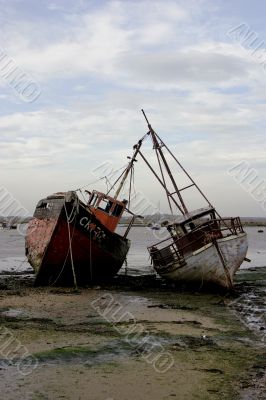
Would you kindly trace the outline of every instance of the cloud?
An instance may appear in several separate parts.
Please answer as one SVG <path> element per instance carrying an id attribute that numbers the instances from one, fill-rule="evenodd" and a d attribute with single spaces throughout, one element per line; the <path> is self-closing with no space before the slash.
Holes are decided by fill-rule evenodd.
<path id="1" fill-rule="evenodd" d="M 227 169 L 240 159 L 246 159 L 266 173 L 263 167 L 265 140 L 265 105 L 266 73 L 247 49 L 230 40 L 226 33 L 233 25 L 249 21 L 239 21 L 237 15 L 224 14 L 223 2 L 197 1 L 147 1 L 67 1 L 35 2 L 27 0 L 10 4 L 2 1 L 1 29 L 2 47 L 18 65 L 40 83 L 43 92 L 35 103 L 25 105 L 15 97 L 4 81 L 1 82 L 0 110 L 0 163 L 5 180 L 23 192 L 22 182 L 29 187 L 34 181 L 34 196 L 62 188 L 76 187 L 75 182 L 86 182 L 91 170 L 103 160 L 110 159 L 115 168 L 125 164 L 127 155 L 132 155 L 132 146 L 148 129 L 139 110 L 144 108 L 154 127 L 190 171 L 200 178 L 212 196 L 227 210 L 227 204 L 216 193 L 216 177 L 222 180 L 229 192 L 235 184 L 225 178 Z M 149 195 L 156 196 L 155 185 L 147 178 L 148 174 L 139 162 L 136 166 L 137 183 Z M 152 159 L 150 142 L 142 147 Z M 252 210 L 249 203 L 246 209 L 252 215 Z M 31 183 L 26 179 L 30 173 Z"/>
<path id="2" fill-rule="evenodd" d="M 23 20 L 17 25 L 15 31 L 12 26 L 7 26 L 5 48 L 20 63 L 28 70 L 41 80 L 73 76 L 78 73 L 82 74 L 93 73 L 108 75 L 115 72 L 114 64 L 120 53 L 132 48 L 142 48 L 153 45 L 157 46 L 161 43 L 165 43 L 169 37 L 174 35 L 176 22 L 185 19 L 187 14 L 184 8 L 180 7 L 174 1 L 164 2 L 160 1 L 154 2 L 149 1 L 135 2 L 128 2 L 115 1 L 107 2 L 101 7 L 93 9 L 86 13 L 69 15 L 64 13 L 59 16 L 59 27 L 51 26 L 51 30 L 47 30 L 43 21 L 36 22 L 32 20 L 26 24 Z M 57 4 L 53 3 L 49 8 L 55 9 Z M 35 30 L 39 30 L 39 35 L 35 37 Z"/>
<path id="3" fill-rule="evenodd" d="M 219 86 L 223 84 L 229 85 L 238 82 L 242 82 L 244 77 L 248 75 L 248 67 L 242 60 L 237 57 L 213 52 L 205 52 L 186 49 L 185 51 L 170 52 L 136 53 L 123 55 L 117 66 L 124 76 L 127 83 L 132 86 L 144 87 L 157 90 L 174 88 L 185 89 L 190 89 L 194 86 L 213 85 Z"/>

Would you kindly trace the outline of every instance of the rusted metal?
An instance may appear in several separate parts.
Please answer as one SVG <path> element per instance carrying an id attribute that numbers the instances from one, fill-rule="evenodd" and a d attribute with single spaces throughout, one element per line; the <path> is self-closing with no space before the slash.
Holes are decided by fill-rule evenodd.
<path id="1" fill-rule="evenodd" d="M 246 257 L 247 247 L 247 239 L 239 218 L 222 219 L 199 187 L 151 126 L 144 111 L 142 111 L 149 128 L 149 130 L 133 148 L 133 157 L 107 194 L 96 191 L 88 192 L 90 196 L 88 204 L 82 203 L 74 191 L 49 196 L 38 203 L 33 219 L 29 224 L 26 239 L 26 253 L 31 264 L 36 272 L 36 284 L 44 285 L 51 284 L 72 284 L 83 284 L 106 281 L 114 276 L 122 266 L 130 246 L 130 241 L 126 238 L 134 220 L 134 215 L 123 237 L 117 234 L 115 230 L 123 213 L 127 208 L 127 200 L 117 200 L 129 174 L 131 178 L 136 156 L 139 154 L 164 189 L 171 209 L 171 200 L 181 214 L 174 223 L 167 225 L 169 238 L 149 248 L 154 267 L 161 276 L 174 281 L 184 280 L 213 282 L 229 288 L 233 281 L 233 275 Z M 208 207 L 204 209 L 189 211 L 180 192 L 194 186 L 207 202 Z M 166 149 L 192 183 L 179 190 L 161 147 Z M 147 136 L 151 137 L 159 166 L 161 178 L 140 150 L 143 141 Z M 171 182 L 173 192 L 166 186 L 165 171 Z M 113 198 L 109 194 L 118 182 L 118 187 Z M 199 221 L 208 216 L 208 221 Z"/>
<path id="2" fill-rule="evenodd" d="M 208 199 L 196 183 L 191 176 L 182 165 L 171 151 L 168 147 L 162 140 L 158 135 L 157 133 L 154 134 L 160 139 L 162 143 L 169 153 L 173 158 L 181 169 L 186 175 L 189 179 L 195 186 L 204 199 L 205 199 L 210 206 L 213 207 L 209 200 Z"/>
<path id="3" fill-rule="evenodd" d="M 87 204 L 83 203 L 74 191 L 59 193 L 49 196 L 38 203 L 32 220 L 29 224 L 26 237 L 26 254 L 36 273 L 36 285 L 65 284 L 83 285 L 94 282 L 103 282 L 112 278 L 119 270 L 123 264 L 130 246 L 130 241 L 126 237 L 132 225 L 130 223 L 124 237 L 114 232 L 126 208 L 128 200 L 117 200 L 129 173 L 132 169 L 143 140 L 147 134 L 134 147 L 134 152 L 130 162 L 119 178 L 120 182 L 114 196 L 97 191 L 87 192 L 90 196 Z"/>
<path id="4" fill-rule="evenodd" d="M 148 248 L 155 270 L 163 277 L 171 280 L 180 282 L 185 281 L 203 283 L 214 283 L 229 289 L 233 286 L 233 277 L 236 271 L 246 258 L 247 248 L 247 236 L 243 229 L 240 219 L 236 218 L 226 220 L 214 219 L 203 223 L 190 232 L 180 237 L 173 236 L 153 245 Z M 231 222 L 231 230 L 226 226 Z"/>
<path id="5" fill-rule="evenodd" d="M 163 181 L 163 183 L 141 152 L 140 154 L 157 179 L 164 188 L 168 197 L 175 203 L 182 214 L 176 221 L 166 226 L 170 234 L 168 238 L 148 248 L 155 269 L 162 277 L 175 281 L 188 281 L 214 283 L 227 288 L 232 288 L 234 274 L 246 257 L 247 249 L 247 236 L 244 231 L 239 217 L 227 219 L 222 218 L 196 183 L 152 127 L 144 111 L 142 111 L 149 128 Z M 188 211 L 180 192 L 193 187 L 195 187 L 208 204 L 208 208 L 192 211 Z M 184 173 L 191 183 L 180 189 L 178 187 L 161 148 L 164 147 Z M 172 191 L 166 186 L 161 160 L 175 191 Z M 203 218 L 210 218 L 206 221 L 199 222 Z M 175 202 L 174 194 L 180 203 Z"/>
<path id="6" fill-rule="evenodd" d="M 159 182 L 165 190 L 167 193 L 169 197 L 171 197 L 172 200 L 181 213 L 184 214 L 184 212 L 180 206 L 177 202 L 172 196 L 171 194 L 158 175 L 152 167 L 151 165 L 143 154 L 139 150 L 139 154 L 145 162 L 149 168 L 153 173 Z"/>
<path id="7" fill-rule="evenodd" d="M 175 189 L 175 191 L 178 196 L 179 200 L 181 204 L 181 207 L 179 205 L 179 209 L 182 207 L 183 211 L 181 212 L 184 214 L 188 212 L 187 208 L 181 195 L 178 189 L 177 185 L 169 167 L 164 155 L 158 142 L 157 137 L 160 139 L 156 134 L 148 120 L 144 110 L 142 110 L 142 112 L 147 122 L 152 138 L 154 146 L 155 149 L 158 150 L 164 165 L 173 185 Z"/>
<path id="8" fill-rule="evenodd" d="M 155 148 L 157 159 L 159 166 L 163 182 L 164 186 L 165 187 L 166 187 L 166 183 L 161 163 L 158 153 L 158 149 L 156 148 Z M 169 196 L 166 192 L 166 196 L 170 210 L 172 215 L 173 215 L 173 211 Z M 144 114 L 145 116 L 145 113 Z"/>
<path id="9" fill-rule="evenodd" d="M 40 285 L 57 284 L 76 284 L 83 285 L 88 283 L 105 281 L 113 277 L 122 266 L 130 246 L 130 241 L 126 237 L 132 225 L 131 221 L 123 237 L 114 232 L 125 210 L 131 213 L 127 208 L 128 200 L 119 200 L 118 197 L 133 166 L 143 141 L 150 133 L 146 133 L 133 148 L 133 154 L 126 168 L 118 178 L 107 194 L 97 191 L 88 192 L 89 200 L 87 204 L 83 203 L 74 191 L 57 193 L 42 200 L 37 204 L 33 219 L 29 224 L 26 237 L 26 254 L 30 263 L 36 271 L 36 284 Z M 114 189 L 117 183 L 118 187 L 113 197 L 108 194 Z"/>
<path id="10" fill-rule="evenodd" d="M 93 206 L 88 206 L 79 200 L 75 192 L 66 192 L 59 195 L 49 196 L 38 203 L 33 218 L 29 224 L 26 237 L 26 254 L 36 273 L 36 285 L 73 285 L 72 261 L 73 261 L 77 283 L 83 285 L 93 282 L 104 282 L 112 278 L 120 269 L 125 259 L 130 246 L 130 240 L 111 231 L 102 223 Z M 73 257 L 71 261 L 71 252 Z"/>

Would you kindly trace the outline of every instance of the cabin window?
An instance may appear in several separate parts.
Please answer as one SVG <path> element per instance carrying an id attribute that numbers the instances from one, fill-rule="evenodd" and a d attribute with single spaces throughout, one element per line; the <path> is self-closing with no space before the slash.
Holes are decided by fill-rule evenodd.
<path id="1" fill-rule="evenodd" d="M 124 206 L 113 201 L 107 198 L 99 197 L 95 196 L 95 199 L 93 199 L 93 194 L 91 198 L 89 201 L 90 204 L 95 206 L 98 209 L 114 217 L 119 217 L 123 211 L 124 210 Z"/>
<path id="2" fill-rule="evenodd" d="M 109 200 L 105 208 L 105 212 L 109 213 L 113 205 L 113 204 L 114 203 Z"/>
<path id="3" fill-rule="evenodd" d="M 183 236 L 184 232 L 184 231 L 180 225 L 168 225 L 167 228 L 170 234 L 175 236 L 179 237 Z"/>
<path id="4" fill-rule="evenodd" d="M 190 221 L 189 226 L 191 230 L 195 229 L 196 226 L 195 225 L 192 221 L 191 223 Z"/>
<path id="5" fill-rule="evenodd" d="M 192 221 L 188 223 L 184 226 L 185 230 L 187 233 L 190 232 L 196 228 L 196 226 L 200 225 L 203 222 L 199 220 L 194 221 L 196 220 L 193 221 L 192 223 Z"/>
<path id="6" fill-rule="evenodd" d="M 186 225 L 184 225 L 182 226 L 185 234 L 189 233 L 190 231 L 190 229 L 187 223 Z"/>
<path id="7" fill-rule="evenodd" d="M 112 215 L 118 217 L 119 217 L 123 210 L 123 206 L 118 204 L 116 204 L 113 210 Z"/>
<path id="8" fill-rule="evenodd" d="M 207 222 L 215 219 L 215 215 L 212 213 L 208 213 L 204 215 L 203 215 L 200 217 L 196 217 L 193 221 L 187 222 L 183 225 L 183 228 L 186 233 L 190 232 L 196 228 L 200 226 L 203 226 L 209 223 Z"/>
<path id="9" fill-rule="evenodd" d="M 48 202 L 43 202 L 37 207 L 39 208 L 48 209 L 48 210 L 52 208 L 52 204 L 51 204 Z"/>
<path id="10" fill-rule="evenodd" d="M 104 199 L 99 199 L 98 201 L 97 208 L 100 210 L 105 211 L 106 207 L 106 205 L 107 201 Z"/>
<path id="11" fill-rule="evenodd" d="M 97 200 L 97 196 L 94 194 L 92 194 L 89 200 L 88 204 L 93 205 L 91 206 L 95 206 Z"/>
<path id="12" fill-rule="evenodd" d="M 99 201 L 98 206 L 97 208 L 107 213 L 108 214 L 109 214 L 111 209 L 112 209 L 114 202 L 112 202 L 112 201 L 105 198 L 102 198 L 100 202 Z M 113 216 L 113 213 L 112 214 Z"/>

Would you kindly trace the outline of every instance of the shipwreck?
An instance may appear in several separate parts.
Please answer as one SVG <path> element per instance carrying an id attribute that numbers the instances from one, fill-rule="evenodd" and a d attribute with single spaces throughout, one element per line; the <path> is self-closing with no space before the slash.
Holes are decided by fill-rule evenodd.
<path id="1" fill-rule="evenodd" d="M 128 177 L 131 179 L 136 155 L 137 155 L 142 142 L 140 141 L 134 148 L 134 153 L 128 164 L 116 182 L 117 189 L 113 197 L 109 194 L 110 190 L 115 190 L 114 184 L 107 194 L 94 190 L 86 193 L 89 197 L 87 202 L 81 201 L 76 191 L 60 192 L 50 195 L 38 202 L 33 217 L 29 222 L 26 234 L 25 247 L 26 255 L 36 274 L 35 285 L 82 285 L 107 282 L 114 277 L 123 265 L 130 247 L 130 241 L 127 237 L 136 216 L 128 208 L 128 200 L 118 198 Z M 130 213 L 132 217 L 123 235 L 116 233 L 117 226 L 124 212 Z"/>
<path id="2" fill-rule="evenodd" d="M 233 279 L 234 275 L 244 260 L 251 261 L 246 258 L 248 246 L 247 235 L 244 231 L 239 217 L 223 218 L 220 215 L 190 175 L 152 127 L 142 109 L 147 122 L 149 130 L 147 134 L 151 138 L 153 147 L 159 167 L 158 173 L 140 151 L 139 154 L 147 165 L 165 192 L 171 213 L 173 217 L 171 222 L 166 221 L 162 224 L 166 227 L 168 234 L 166 238 L 148 248 L 154 268 L 161 277 L 174 282 L 196 283 L 202 285 L 217 285 L 229 289 L 233 287 Z M 185 202 L 183 193 L 194 188 L 207 205 L 201 208 L 190 210 Z M 185 187 L 178 187 L 176 180 L 166 158 L 166 152 L 179 171 L 188 179 Z M 179 216 L 174 216 L 174 210 L 179 212 Z"/>

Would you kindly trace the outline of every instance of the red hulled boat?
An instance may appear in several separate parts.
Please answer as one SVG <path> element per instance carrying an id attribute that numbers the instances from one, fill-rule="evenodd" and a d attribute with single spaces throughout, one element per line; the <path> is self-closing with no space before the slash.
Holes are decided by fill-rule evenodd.
<path id="1" fill-rule="evenodd" d="M 140 140 L 134 148 L 133 156 L 120 177 L 118 189 L 113 197 L 109 195 L 110 189 L 107 194 L 94 190 L 89 195 L 87 204 L 81 201 L 75 191 L 61 192 L 51 195 L 39 201 L 36 207 L 33 218 L 29 223 L 26 235 L 26 255 L 36 274 L 35 285 L 83 285 L 108 281 L 119 271 L 125 261 L 130 245 L 130 241 L 127 237 L 135 217 L 127 208 L 127 200 L 118 200 L 119 195 L 129 174 L 133 170 L 135 158 L 142 143 Z M 117 226 L 125 210 L 132 214 L 132 218 L 123 236 L 115 232 Z"/>

